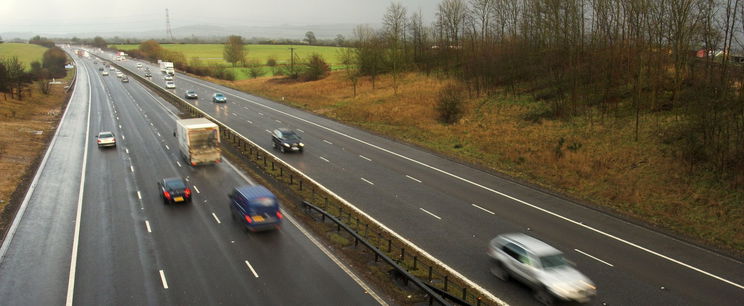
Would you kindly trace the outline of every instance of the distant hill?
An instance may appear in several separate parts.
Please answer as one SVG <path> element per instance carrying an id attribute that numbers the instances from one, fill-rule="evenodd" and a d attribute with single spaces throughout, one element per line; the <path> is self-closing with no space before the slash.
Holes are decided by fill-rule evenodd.
<path id="1" fill-rule="evenodd" d="M 207 38 L 224 37 L 230 35 L 240 35 L 246 38 L 291 39 L 302 39 L 307 31 L 313 31 L 317 39 L 334 39 L 338 33 L 350 38 L 357 24 L 296 25 L 260 26 L 247 26 L 213 25 L 192 25 L 172 28 L 175 38 Z M 100 32 L 74 32 L 61 34 L 57 33 L 29 32 L 0 32 L 0 36 L 6 41 L 17 38 L 26 40 L 36 35 L 51 38 L 70 38 L 74 37 L 85 38 L 91 38 L 97 36 L 108 38 L 116 37 L 138 39 L 158 39 L 166 37 L 164 29 L 154 29 L 149 31 L 134 31 L 130 32 L 124 31 Z"/>

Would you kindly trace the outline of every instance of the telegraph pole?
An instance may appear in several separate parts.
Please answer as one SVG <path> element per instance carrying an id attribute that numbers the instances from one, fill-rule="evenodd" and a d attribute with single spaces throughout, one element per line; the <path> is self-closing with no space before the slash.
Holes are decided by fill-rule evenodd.
<path id="1" fill-rule="evenodd" d="M 291 47 L 289 48 L 291 52 L 291 57 L 290 61 L 291 65 L 290 68 L 292 73 L 294 74 L 294 47 Z"/>

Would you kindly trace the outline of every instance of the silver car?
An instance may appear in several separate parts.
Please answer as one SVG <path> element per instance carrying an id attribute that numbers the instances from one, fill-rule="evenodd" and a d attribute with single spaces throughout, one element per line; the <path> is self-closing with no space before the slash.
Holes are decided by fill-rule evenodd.
<path id="1" fill-rule="evenodd" d="M 98 147 L 116 146 L 116 141 L 115 136 L 112 132 L 108 131 L 104 131 L 99 133 L 96 137 L 97 139 L 97 143 Z"/>
<path id="2" fill-rule="evenodd" d="M 547 305 L 553 304 L 556 299 L 567 301 L 587 302 L 592 296 L 596 295 L 596 288 L 593 282 L 577 270 L 564 257 L 562 252 L 543 242 L 530 236 L 521 233 L 501 234 L 489 242 L 488 255 L 496 262 L 490 271 L 502 280 L 507 280 L 512 277 L 530 286 L 535 292 L 534 296 L 540 302 Z"/>

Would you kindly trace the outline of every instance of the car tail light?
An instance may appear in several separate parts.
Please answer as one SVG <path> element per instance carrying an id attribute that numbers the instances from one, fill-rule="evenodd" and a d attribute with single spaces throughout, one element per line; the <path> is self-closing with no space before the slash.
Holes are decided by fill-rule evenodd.
<path id="1" fill-rule="evenodd" d="M 196 166 L 196 162 L 191 162 L 192 167 L 193 166 Z"/>
<path id="2" fill-rule="evenodd" d="M 171 198 L 171 196 L 169 192 L 168 191 L 164 191 L 163 194 L 166 199 L 170 200 Z"/>
<path id="3" fill-rule="evenodd" d="M 101 143 L 101 140 L 99 139 L 98 138 L 97 143 Z"/>
<path id="4" fill-rule="evenodd" d="M 244 215 L 245 219 L 248 223 L 252 223 L 253 221 L 249 215 Z"/>
<path id="5" fill-rule="evenodd" d="M 278 219 L 282 219 L 283 218 L 283 214 L 279 211 L 278 212 L 277 210 L 276 215 Z"/>
<path id="6" fill-rule="evenodd" d="M 191 196 L 191 192 L 190 188 L 186 188 L 184 191 L 186 197 L 190 197 Z"/>

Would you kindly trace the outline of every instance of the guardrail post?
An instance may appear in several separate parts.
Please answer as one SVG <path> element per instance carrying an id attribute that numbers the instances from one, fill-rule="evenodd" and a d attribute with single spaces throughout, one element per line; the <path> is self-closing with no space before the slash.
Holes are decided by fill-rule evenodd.
<path id="1" fill-rule="evenodd" d="M 289 182 L 290 186 L 293 185 L 293 176 L 291 172 L 289 178 L 290 179 Z"/>
<path id="2" fill-rule="evenodd" d="M 413 269 L 416 270 L 417 270 L 417 256 L 414 255 L 413 258 Z"/>
<path id="3" fill-rule="evenodd" d="M 275 169 L 275 164 L 273 160 L 271 163 L 271 170 L 274 171 Z"/>
<path id="4" fill-rule="evenodd" d="M 446 291 L 447 291 L 448 287 L 448 275 L 445 275 L 444 278 L 444 286 L 443 290 Z"/>
<path id="5" fill-rule="evenodd" d="M 429 266 L 428 271 L 428 281 L 431 282 L 432 280 L 432 271 L 433 273 L 432 269 L 433 270 L 432 266 Z"/>
<path id="6" fill-rule="evenodd" d="M 299 181 L 299 190 L 302 191 L 303 191 L 303 181 L 301 178 Z"/>
<path id="7" fill-rule="evenodd" d="M 405 248 L 401 247 L 401 254 L 400 259 L 401 257 L 401 262 L 405 263 Z"/>
<path id="8" fill-rule="evenodd" d="M 386 252 L 390 253 L 392 248 L 392 241 L 389 237 L 388 240 L 388 251 Z"/>
<path id="9" fill-rule="evenodd" d="M 462 299 L 465 300 L 466 300 L 467 292 L 467 288 L 465 287 L 463 287 L 462 292 Z"/>

